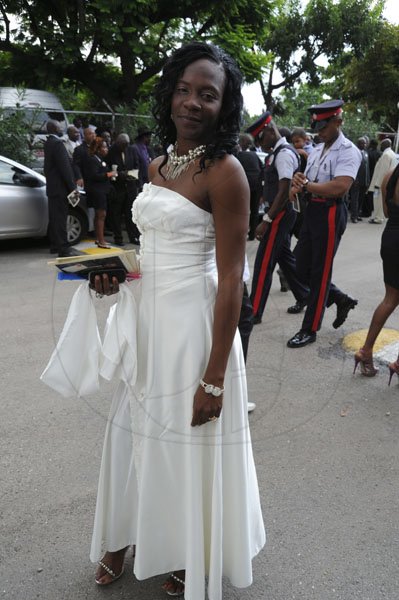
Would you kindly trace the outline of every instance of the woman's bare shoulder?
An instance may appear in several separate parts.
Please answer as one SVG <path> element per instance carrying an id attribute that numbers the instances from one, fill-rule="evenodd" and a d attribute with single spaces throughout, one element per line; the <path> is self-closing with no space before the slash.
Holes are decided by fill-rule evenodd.
<path id="1" fill-rule="evenodd" d="M 228 154 L 221 158 L 214 161 L 208 170 L 208 174 L 211 179 L 215 178 L 216 179 L 221 177 L 237 179 L 238 183 L 241 180 L 246 180 L 245 172 L 241 164 L 235 156 Z"/>
<path id="2" fill-rule="evenodd" d="M 228 155 L 216 161 L 209 170 L 207 175 L 208 191 L 209 200 L 212 206 L 212 212 L 214 212 L 216 206 L 231 211 L 234 206 L 237 213 L 246 212 L 249 204 L 249 187 L 247 178 L 240 162 L 233 155 Z"/>

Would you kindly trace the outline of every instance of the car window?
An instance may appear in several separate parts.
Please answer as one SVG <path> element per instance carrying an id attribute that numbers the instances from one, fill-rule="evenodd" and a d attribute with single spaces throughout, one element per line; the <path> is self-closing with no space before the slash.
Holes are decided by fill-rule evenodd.
<path id="1" fill-rule="evenodd" d="M 0 161 L 0 184 L 15 185 L 23 185 L 20 180 L 19 175 L 23 174 L 24 171 L 15 166 L 9 164 L 2 161 Z"/>

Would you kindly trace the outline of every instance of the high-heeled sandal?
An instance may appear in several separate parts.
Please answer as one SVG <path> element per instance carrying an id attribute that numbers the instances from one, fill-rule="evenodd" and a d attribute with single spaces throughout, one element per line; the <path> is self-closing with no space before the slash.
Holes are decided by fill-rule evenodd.
<path id="1" fill-rule="evenodd" d="M 121 551 L 106 553 L 104 556 L 97 564 L 101 568 L 102 572 L 97 571 L 95 581 L 98 586 L 106 586 L 111 584 L 117 581 L 124 573 L 124 564 L 126 552 L 128 547 L 125 548 L 120 550 Z M 106 555 L 111 554 L 123 553 L 123 558 L 120 572 L 116 573 L 105 561 L 105 560 L 110 557 Z M 111 579 L 105 582 L 101 581 L 101 580 L 105 575 L 109 575 L 110 578 Z M 133 558 L 135 555 L 135 546 L 133 546 Z"/>
<path id="2" fill-rule="evenodd" d="M 185 587 L 185 581 L 178 577 L 173 571 L 165 582 L 162 587 L 166 593 L 170 596 L 179 597 L 184 595 Z M 167 589 L 171 587 L 173 589 Z"/>
<path id="3" fill-rule="evenodd" d="M 355 374 L 358 364 L 360 363 L 362 375 L 369 377 L 374 377 L 378 373 L 379 369 L 374 367 L 372 354 L 365 354 L 363 347 L 356 352 L 354 356 L 355 364 L 353 374 Z"/>
<path id="4" fill-rule="evenodd" d="M 124 568 L 123 566 L 119 574 L 117 574 L 107 565 L 102 561 L 98 561 L 98 565 L 103 569 L 104 573 L 100 576 L 95 578 L 95 583 L 100 586 L 106 586 L 111 584 L 117 581 L 124 573 Z M 102 577 L 107 574 L 111 577 L 110 581 L 104 582 L 106 583 L 101 582 L 101 577 Z"/>
<path id="5" fill-rule="evenodd" d="M 392 384 L 391 383 L 391 380 L 394 374 L 396 373 L 398 376 L 399 378 L 399 360 L 389 364 L 389 370 L 390 372 L 388 385 Z"/>

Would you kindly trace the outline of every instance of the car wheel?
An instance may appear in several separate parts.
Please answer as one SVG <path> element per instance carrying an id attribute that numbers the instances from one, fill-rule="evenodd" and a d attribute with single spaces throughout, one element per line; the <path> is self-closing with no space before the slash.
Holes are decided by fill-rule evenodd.
<path id="1" fill-rule="evenodd" d="M 86 217 L 82 212 L 76 209 L 71 208 L 68 212 L 67 223 L 67 238 L 69 244 L 77 244 L 87 233 L 88 226 Z"/>

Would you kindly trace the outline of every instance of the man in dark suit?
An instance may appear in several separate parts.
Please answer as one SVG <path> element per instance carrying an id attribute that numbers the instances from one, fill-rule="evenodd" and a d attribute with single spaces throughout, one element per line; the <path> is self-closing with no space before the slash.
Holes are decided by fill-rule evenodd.
<path id="1" fill-rule="evenodd" d="M 239 141 L 239 145 L 240 149 L 237 154 L 237 158 L 243 167 L 249 183 L 250 191 L 250 214 L 248 240 L 255 240 L 255 231 L 259 221 L 259 203 L 262 196 L 262 176 L 263 166 L 256 152 L 250 151 L 250 147 L 254 143 L 251 134 L 240 134 Z"/>
<path id="2" fill-rule="evenodd" d="M 369 176 L 371 181 L 374 172 L 375 166 L 377 162 L 381 155 L 381 152 L 378 148 L 378 143 L 376 139 L 372 139 L 369 143 L 367 150 L 369 161 Z M 361 216 L 369 218 L 372 214 L 374 208 L 373 199 L 373 191 L 367 191 L 364 200 L 363 205 L 362 212 Z"/>
<path id="3" fill-rule="evenodd" d="M 111 212 L 111 218 L 115 244 L 120 246 L 124 246 L 122 231 L 122 216 L 124 216 L 125 224 L 128 235 L 129 241 L 134 244 L 139 244 L 139 232 L 134 222 L 133 224 L 131 211 L 133 202 L 137 195 L 139 160 L 137 149 L 133 146 L 129 145 L 130 141 L 129 136 L 122 132 L 111 147 L 107 157 L 107 162 L 111 170 L 117 169 L 118 175 L 114 181 L 111 179 L 113 191 L 110 195 L 109 207 Z"/>
<path id="4" fill-rule="evenodd" d="M 87 162 L 89 154 L 88 153 L 90 145 L 96 136 L 95 131 L 90 128 L 85 128 L 83 131 L 84 138 L 82 144 L 76 147 L 73 153 L 73 168 L 76 180 L 78 185 L 83 188 L 87 165 Z"/>
<path id="5" fill-rule="evenodd" d="M 91 142 L 95 139 L 96 135 L 94 129 L 90 127 L 83 128 L 83 140 L 81 144 L 75 148 L 72 158 L 72 165 L 76 182 L 79 187 L 85 188 L 85 179 L 87 179 L 87 165 L 89 157 L 89 149 Z M 95 212 L 89 198 L 87 199 L 89 228 L 88 236 L 95 237 L 94 226 L 94 218 Z"/>
<path id="6" fill-rule="evenodd" d="M 74 174 L 69 156 L 61 138 L 62 133 L 59 121 L 48 121 L 47 126 L 47 131 L 49 135 L 44 145 L 44 174 L 46 178 L 46 191 L 48 198 L 49 220 L 49 229 L 50 245 L 51 251 L 58 252 L 58 256 L 69 256 L 77 254 L 69 248 L 67 237 L 68 194 L 76 189 Z"/>
<path id="7" fill-rule="evenodd" d="M 364 202 L 370 182 L 369 156 L 366 150 L 366 141 L 365 137 L 360 137 L 357 142 L 357 146 L 361 154 L 361 163 L 354 181 L 350 189 L 349 194 L 350 202 L 351 222 L 355 224 L 362 220 L 360 215 L 363 214 L 364 206 Z"/>

